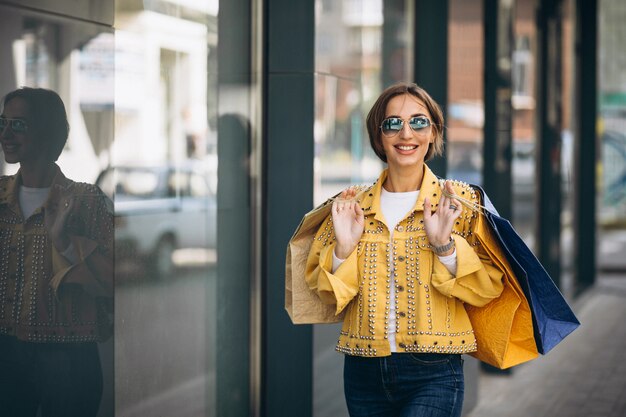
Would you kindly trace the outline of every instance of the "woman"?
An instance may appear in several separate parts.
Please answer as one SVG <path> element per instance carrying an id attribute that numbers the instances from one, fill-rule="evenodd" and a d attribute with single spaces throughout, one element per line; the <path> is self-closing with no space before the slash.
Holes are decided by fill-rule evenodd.
<path id="1" fill-rule="evenodd" d="M 0 119 L 0 141 L 6 163 L 20 165 L 18 174 L 0 177 L 0 416 L 36 416 L 39 408 L 42 416 L 96 416 L 103 386 L 97 343 L 109 337 L 112 330 L 110 313 L 113 282 L 113 218 L 110 202 L 96 186 L 72 181 L 65 177 L 55 162 L 63 150 L 69 130 L 65 109 L 60 97 L 52 91 L 44 89 L 22 88 L 5 95 Z"/>
<path id="2" fill-rule="evenodd" d="M 318 231 L 307 262 L 306 278 L 310 288 L 315 290 L 323 302 L 336 305 L 337 314 L 345 310 L 345 317 L 336 350 L 345 354 L 344 371 L 344 389 L 350 416 L 461 416 L 464 389 L 461 354 L 476 351 L 477 346 L 464 303 L 483 307 L 503 291 L 502 273 L 493 266 L 475 238 L 475 214 L 453 198 L 457 195 L 477 202 L 477 196 L 467 184 L 446 181 L 443 192 L 438 179 L 424 162 L 442 151 L 444 122 L 440 108 L 427 92 L 413 84 L 397 84 L 386 89 L 375 102 L 367 118 L 367 128 L 373 150 L 388 165 L 374 185 L 365 192 L 347 189 L 333 202 L 331 214 Z"/>

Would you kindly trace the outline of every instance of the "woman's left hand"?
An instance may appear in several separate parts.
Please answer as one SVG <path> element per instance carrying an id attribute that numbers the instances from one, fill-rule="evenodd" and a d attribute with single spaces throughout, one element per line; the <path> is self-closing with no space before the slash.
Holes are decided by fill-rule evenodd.
<path id="1" fill-rule="evenodd" d="M 442 246 L 449 243 L 453 226 L 456 220 L 462 214 L 462 206 L 458 200 L 442 195 L 435 213 L 432 213 L 432 209 L 430 201 L 427 196 L 424 201 L 424 223 L 426 234 L 431 244 L 435 246 Z M 444 186 L 446 191 L 450 194 L 455 195 L 452 185 L 449 181 L 446 181 Z M 451 248 L 450 252 L 454 252 Z"/>
<path id="2" fill-rule="evenodd" d="M 51 240 L 58 251 L 62 252 L 69 246 L 70 242 L 69 236 L 67 232 L 66 224 L 74 205 L 74 201 L 72 194 L 59 185 L 55 185 L 51 190 L 48 200 L 49 203 L 45 206 L 44 225 Z"/>

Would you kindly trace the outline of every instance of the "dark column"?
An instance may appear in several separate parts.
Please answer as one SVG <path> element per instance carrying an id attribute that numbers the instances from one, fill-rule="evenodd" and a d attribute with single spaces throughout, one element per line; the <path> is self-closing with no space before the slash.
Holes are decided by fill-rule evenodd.
<path id="1" fill-rule="evenodd" d="M 286 245 L 303 215 L 312 208 L 313 201 L 314 123 L 314 82 L 315 0 L 265 0 L 267 42 L 266 61 L 266 88 L 264 150 L 264 185 L 265 223 L 263 227 L 263 274 L 264 290 L 262 366 L 262 415 L 269 417 L 311 417 L 312 411 L 312 326 L 293 326 L 284 308 L 284 286 Z"/>
<path id="2" fill-rule="evenodd" d="M 439 1 L 415 1 L 414 65 L 414 79 L 417 84 L 425 89 L 442 108 L 445 117 L 447 117 L 448 57 L 448 0 Z M 446 177 L 446 170 L 445 147 L 444 149 L 444 157 L 438 157 L 428 162 L 429 167 L 438 175 L 442 177 Z M 445 130 L 444 131 L 444 141 L 447 140 Z"/>
<path id="3" fill-rule="evenodd" d="M 404 68 L 412 62 L 406 63 L 403 58 L 405 57 L 408 46 L 403 35 L 406 16 L 405 0 L 385 0 L 383 9 L 382 42 L 381 85 L 383 89 L 397 82 L 406 81 Z"/>
<path id="4" fill-rule="evenodd" d="M 538 239 L 536 253 L 540 261 L 557 285 L 561 283 L 560 245 L 561 225 L 560 219 L 562 202 L 561 185 L 561 142 L 562 120 L 562 70 L 561 25 L 562 17 L 560 0 L 546 0 L 540 2 L 537 14 L 537 24 L 538 36 L 536 76 L 537 82 L 537 123 L 536 130 L 538 134 L 536 159 L 537 163 L 537 231 L 536 235 Z"/>
<path id="5" fill-rule="evenodd" d="M 217 205 L 218 209 L 217 226 L 218 233 L 217 246 L 217 318 L 208 318 L 217 322 L 216 351 L 216 415 L 227 417 L 246 417 L 251 415 L 250 373 L 251 366 L 250 309 L 252 270 L 251 262 L 254 239 L 251 226 L 250 171 L 251 133 L 249 115 L 249 93 L 251 85 L 251 62 L 250 58 L 251 20 L 250 7 L 247 0 L 233 0 L 219 4 L 217 65 L 209 56 L 209 84 L 216 82 L 212 72 L 217 69 L 218 110 L 220 115 L 217 122 L 218 130 L 218 186 Z M 206 104 L 213 105 L 214 97 Z M 212 89 L 209 85 L 209 95 Z"/>
<path id="6" fill-rule="evenodd" d="M 484 0 L 484 132 L 483 155 L 483 187 L 502 216 L 511 219 L 511 207 L 512 193 L 511 189 L 512 129 L 512 77 L 511 72 L 513 40 L 513 4 L 500 0 Z M 483 370 L 495 373 L 510 373 L 511 369 L 503 371 L 483 363 Z"/>
<path id="7" fill-rule="evenodd" d="M 576 74 L 575 137 L 575 159 L 574 198 L 575 246 L 575 272 L 576 292 L 580 292 L 595 283 L 596 268 L 596 173 L 598 150 L 598 142 L 596 132 L 597 98 L 597 29 L 598 7 L 597 0 L 576 0 Z"/>
<path id="8" fill-rule="evenodd" d="M 511 72 L 513 40 L 513 3 L 500 0 L 485 0 L 484 5 L 485 44 L 484 49 L 484 98 L 485 104 L 484 141 L 483 186 L 488 195 L 503 217 L 510 218 L 512 194 L 511 189 L 511 172 L 512 110 L 511 100 L 512 96 Z"/>

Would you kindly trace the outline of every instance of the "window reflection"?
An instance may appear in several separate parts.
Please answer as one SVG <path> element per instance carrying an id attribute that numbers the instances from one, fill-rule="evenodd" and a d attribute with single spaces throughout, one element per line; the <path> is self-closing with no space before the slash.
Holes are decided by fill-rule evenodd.
<path id="1" fill-rule="evenodd" d="M 116 222 L 117 289 L 116 296 L 116 413 L 126 416 L 164 415 L 215 415 L 216 387 L 215 372 L 217 277 L 216 269 L 217 221 L 217 190 L 216 119 L 217 79 L 213 73 L 216 62 L 218 1 L 190 2 L 186 1 L 144 2 L 123 0 L 116 3 L 116 82 L 115 135 L 111 165 L 100 174 L 99 183 L 115 200 Z"/>
<path id="2" fill-rule="evenodd" d="M 520 235 L 532 249 L 535 239 L 537 193 L 536 182 L 536 169 L 538 138 L 535 127 L 536 122 L 535 73 L 535 65 L 533 53 L 537 40 L 537 34 L 534 22 L 534 10 L 531 2 L 516 2 L 514 16 L 515 47 L 512 53 L 512 85 L 513 89 L 512 104 L 513 109 L 512 132 L 512 160 L 511 169 L 513 193 L 512 212 L 512 222 Z"/>
<path id="3" fill-rule="evenodd" d="M 380 92 L 387 86 L 397 81 L 412 81 L 412 51 L 412 2 L 401 0 L 353 0 L 329 1 L 317 0 L 316 5 L 316 43 L 315 114 L 314 137 L 315 141 L 314 188 L 314 202 L 318 204 L 352 184 L 372 183 L 377 177 L 382 168 L 382 163 L 371 150 L 365 124 L 367 113 Z M 314 328 L 314 416 L 343 416 L 347 413 L 344 398 L 335 394 L 342 391 L 341 381 L 342 357 L 333 350 L 339 330 L 337 325 L 322 325 Z"/>
<path id="4" fill-rule="evenodd" d="M 54 90 L 60 95 L 65 105 L 69 123 L 71 127 L 67 143 L 57 163 L 65 175 L 72 180 L 94 184 L 98 174 L 109 161 L 113 130 L 113 104 L 114 100 L 112 84 L 114 55 L 112 34 L 102 26 L 36 13 L 3 5 L 0 8 L 0 19 L 5 47 L 0 48 L 0 64 L 2 76 L 0 80 L 0 95 L 4 94 L 21 86 L 42 87 Z M 113 342 L 110 338 L 106 343 L 98 344 L 104 383 L 99 415 L 104 416 L 113 415 Z M 7 166 L 0 155 L 0 174 L 12 174 L 18 169 L 17 165 Z"/>
<path id="5" fill-rule="evenodd" d="M 600 26 L 598 26 L 599 35 L 598 40 L 598 131 L 601 166 L 599 182 L 602 183 L 598 208 L 598 219 L 600 226 L 598 257 L 598 265 L 605 273 L 609 272 L 624 271 L 626 268 L 623 255 L 626 250 L 626 85 L 624 78 L 624 56 L 624 42 L 626 38 L 620 24 L 626 12 L 623 1 L 615 0 L 604 0 L 598 4 Z"/>
<path id="6" fill-rule="evenodd" d="M 448 96 L 449 103 L 446 123 L 447 127 L 447 142 L 446 146 L 448 170 L 448 177 L 474 184 L 482 185 L 484 109 L 483 76 L 483 15 L 482 2 L 477 0 L 464 1 L 454 0 L 450 2 L 449 18 L 450 22 L 448 31 L 449 35 Z"/>

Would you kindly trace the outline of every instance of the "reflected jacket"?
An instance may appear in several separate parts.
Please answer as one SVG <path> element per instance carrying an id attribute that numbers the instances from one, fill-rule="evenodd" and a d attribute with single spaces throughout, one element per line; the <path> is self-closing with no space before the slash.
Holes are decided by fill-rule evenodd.
<path id="1" fill-rule="evenodd" d="M 111 202 L 96 185 L 77 183 L 66 178 L 58 167 L 51 186 L 60 185 L 71 193 L 74 203 L 66 224 L 70 238 L 78 257 L 77 263 L 72 264 L 56 250 L 44 226 L 44 214 L 47 208 L 59 204 L 52 196 L 27 219 L 23 218 L 19 203 L 18 191 L 21 180 L 20 174 L 0 177 L 0 334 L 14 336 L 20 340 L 32 342 L 83 342 L 102 341 L 111 335 L 112 327 L 111 313 L 113 286 L 113 212 Z"/>
<path id="2" fill-rule="evenodd" d="M 388 338 L 391 286 L 395 281 L 396 329 L 396 351 L 422 353 L 469 353 L 477 350 L 476 339 L 464 305 L 483 306 L 499 296 L 503 289 L 503 273 L 492 264 L 476 237 L 476 233 L 489 233 L 477 220 L 477 213 L 459 204 L 463 211 L 453 227 L 452 236 L 456 243 L 457 263 L 456 277 L 452 275 L 432 250 L 425 232 L 423 218 L 424 197 L 428 196 L 434 211 L 442 194 L 438 179 L 426 165 L 419 196 L 412 210 L 396 225 L 392 241 L 380 207 L 381 187 L 387 175 L 386 169 L 372 187 L 357 196 L 365 217 L 365 228 L 357 247 L 333 274 L 332 269 L 333 252 L 336 244 L 331 215 L 323 222 L 315 237 L 306 265 L 306 281 L 324 303 L 336 305 L 336 315 L 346 310 L 342 328 L 336 350 L 349 355 L 364 356 L 389 356 L 391 352 Z M 468 184 L 453 181 L 454 193 L 480 204 L 478 195 Z M 391 275 L 391 261 L 395 269 L 393 281 Z"/>

